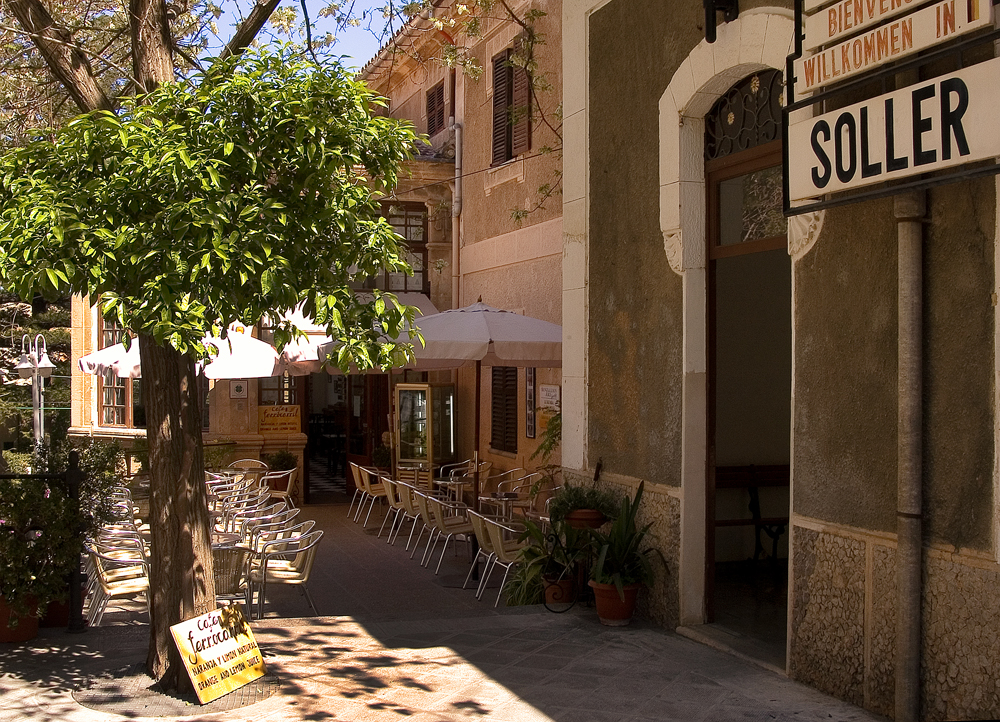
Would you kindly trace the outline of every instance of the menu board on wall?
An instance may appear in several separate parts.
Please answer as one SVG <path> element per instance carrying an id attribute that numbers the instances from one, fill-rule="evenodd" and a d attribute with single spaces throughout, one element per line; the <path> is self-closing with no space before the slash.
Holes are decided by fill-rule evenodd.
<path id="1" fill-rule="evenodd" d="M 283 435 L 301 432 L 300 405 L 271 405 L 271 406 L 258 406 L 258 433 L 262 435 Z"/>

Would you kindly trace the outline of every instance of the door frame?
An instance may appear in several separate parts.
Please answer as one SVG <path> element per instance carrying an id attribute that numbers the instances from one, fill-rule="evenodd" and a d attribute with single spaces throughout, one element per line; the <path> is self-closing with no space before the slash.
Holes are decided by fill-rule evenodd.
<path id="1" fill-rule="evenodd" d="M 715 299 L 716 277 L 715 260 L 788 248 L 788 234 L 765 238 L 729 246 L 717 246 L 720 231 L 718 189 L 721 182 L 755 171 L 782 165 L 782 140 L 776 140 L 705 163 L 706 223 L 706 296 L 707 310 L 705 339 L 707 368 L 706 367 L 705 512 L 704 608 L 706 624 L 714 622 L 716 529 L 715 519 L 716 483 L 715 471 L 716 403 L 715 343 L 716 335 L 716 306 Z"/>

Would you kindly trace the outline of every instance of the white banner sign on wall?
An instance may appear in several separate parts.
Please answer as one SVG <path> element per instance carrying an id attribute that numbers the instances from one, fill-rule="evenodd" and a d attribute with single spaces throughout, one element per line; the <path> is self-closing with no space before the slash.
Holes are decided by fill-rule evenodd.
<path id="1" fill-rule="evenodd" d="M 941 0 L 814 54 L 796 59 L 794 65 L 796 98 L 801 93 L 807 93 L 914 54 L 966 33 L 992 25 L 992 0 Z M 827 22 L 826 32 L 837 29 L 830 27 L 829 13 L 846 4 L 840 3 L 806 20 L 806 35 L 810 36 L 810 26 Z M 889 10 L 898 0 L 885 0 Z M 866 24 L 870 26 L 883 18 L 877 18 Z M 838 33 L 838 37 L 850 32 L 852 28 Z M 812 35 L 822 34 L 820 30 L 813 29 Z M 856 3 L 851 2 L 852 14 Z"/>
<path id="2" fill-rule="evenodd" d="M 1000 156 L 1000 120 L 995 91 L 1000 74 L 1000 57 L 921 83 L 819 116 L 790 123 L 788 128 L 789 158 L 789 200 L 793 203 L 826 194 Z"/>
<path id="3" fill-rule="evenodd" d="M 830 6 L 804 19 L 803 49 L 809 51 L 823 45 L 827 45 L 850 34 L 856 33 L 890 19 L 911 11 L 920 6 L 926 4 L 927 0 L 841 0 Z"/>

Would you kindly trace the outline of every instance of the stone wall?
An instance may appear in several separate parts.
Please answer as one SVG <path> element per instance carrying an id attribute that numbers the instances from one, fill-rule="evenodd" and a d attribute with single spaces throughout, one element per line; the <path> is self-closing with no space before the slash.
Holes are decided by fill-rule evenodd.
<path id="1" fill-rule="evenodd" d="M 788 669 L 791 677 L 881 714 L 892 715 L 894 703 L 895 597 L 895 539 L 890 535 L 878 535 L 799 518 L 795 520 L 792 574 L 792 641 Z M 984 719 L 1000 717 L 1000 597 L 995 593 L 1000 583 L 1000 565 L 981 554 L 939 545 L 926 550 L 924 566 L 922 720 Z"/>

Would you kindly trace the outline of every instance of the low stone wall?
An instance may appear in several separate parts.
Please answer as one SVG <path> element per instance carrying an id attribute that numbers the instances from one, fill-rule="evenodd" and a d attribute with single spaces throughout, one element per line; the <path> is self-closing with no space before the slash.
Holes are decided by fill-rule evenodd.
<path id="1" fill-rule="evenodd" d="M 637 522 L 640 526 L 653 523 L 646 540 L 663 555 L 652 560 L 656 575 L 656 579 L 652 587 L 640 594 L 637 613 L 673 631 L 679 623 L 679 593 L 678 588 L 680 536 L 680 501 L 674 487 L 647 481 L 645 485 Z M 628 477 L 606 474 L 600 480 L 597 486 L 633 496 L 641 480 Z M 574 485 L 593 485 L 593 477 L 563 469 L 563 480 Z"/>
<path id="2" fill-rule="evenodd" d="M 892 715 L 894 702 L 895 598 L 895 538 L 796 517 L 793 523 L 792 635 L 789 674 L 793 678 L 883 715 Z M 922 718 L 928 720 L 1000 718 L 1000 579 L 1000 566 L 985 555 L 939 547 L 925 550 L 923 615 Z"/>

